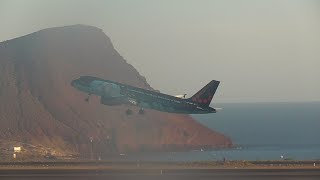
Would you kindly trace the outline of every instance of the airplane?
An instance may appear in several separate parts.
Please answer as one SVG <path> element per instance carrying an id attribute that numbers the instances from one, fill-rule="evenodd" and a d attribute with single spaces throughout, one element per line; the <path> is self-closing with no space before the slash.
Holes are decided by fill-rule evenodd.
<path id="1" fill-rule="evenodd" d="M 213 108 L 209 106 L 214 95 L 219 85 L 220 81 L 213 80 L 210 82 L 199 91 L 190 98 L 185 98 L 185 95 L 178 95 L 177 97 L 161 93 L 157 91 L 148 90 L 120 83 L 91 76 L 82 76 L 79 78 L 71 81 L 71 86 L 83 92 L 88 93 L 88 97 L 85 101 L 89 101 L 89 96 L 93 94 L 101 97 L 100 102 L 102 104 L 112 106 L 126 104 L 132 104 L 136 106 L 140 107 L 139 114 L 143 114 L 145 109 L 151 109 L 159 111 L 171 113 L 188 114 L 200 114 L 215 113 L 221 108 Z M 127 114 L 132 114 L 132 110 L 128 109 Z"/>

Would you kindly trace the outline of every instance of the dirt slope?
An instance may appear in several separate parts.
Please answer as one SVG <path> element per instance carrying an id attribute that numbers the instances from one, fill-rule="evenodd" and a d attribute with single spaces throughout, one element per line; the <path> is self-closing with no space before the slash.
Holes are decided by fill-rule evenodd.
<path id="1" fill-rule="evenodd" d="M 125 113 L 127 107 L 123 106 L 113 107 L 100 105 L 98 97 L 92 96 L 89 103 L 84 100 L 86 95 L 70 87 L 70 81 L 82 75 L 90 75 L 112 80 L 147 89 L 151 89 L 144 77 L 139 74 L 134 67 L 127 63 L 114 48 L 110 40 L 100 29 L 91 26 L 75 25 L 47 29 L 11 40 L 0 43 L 0 137 L 2 141 L 17 141 L 28 144 L 39 145 L 50 148 L 56 153 L 73 153 L 88 154 L 92 145 L 95 152 L 136 151 L 151 150 L 170 150 L 198 148 L 226 147 L 231 146 L 231 140 L 222 135 L 207 128 L 198 123 L 189 116 L 163 113 L 150 110 L 143 116 L 136 114 L 128 117 Z M 138 108 L 132 108 L 133 112 L 138 112 Z"/>

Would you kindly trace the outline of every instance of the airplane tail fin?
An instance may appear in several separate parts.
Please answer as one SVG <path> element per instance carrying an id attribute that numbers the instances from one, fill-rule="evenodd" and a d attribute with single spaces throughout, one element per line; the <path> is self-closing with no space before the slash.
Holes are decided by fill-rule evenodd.
<path id="1" fill-rule="evenodd" d="M 217 81 L 213 80 L 209 83 L 194 95 L 190 98 L 188 99 L 204 107 L 208 107 L 219 85 L 220 81 Z"/>

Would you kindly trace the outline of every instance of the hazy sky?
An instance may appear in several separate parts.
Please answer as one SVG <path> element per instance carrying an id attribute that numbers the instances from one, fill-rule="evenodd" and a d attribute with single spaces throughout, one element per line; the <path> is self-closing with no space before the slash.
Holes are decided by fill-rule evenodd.
<path id="1" fill-rule="evenodd" d="M 111 39 L 114 45 L 121 55 L 141 73 L 153 87 L 165 93 L 174 94 L 188 93 L 189 97 L 212 79 L 221 80 L 221 85 L 217 92 L 216 102 L 253 102 L 276 101 L 320 101 L 320 1 L 314 0 L 203 0 L 121 0 L 108 1 L 87 0 L 0 0 L 0 42 L 50 27 L 77 24 L 83 24 L 96 26 L 102 29 Z"/>

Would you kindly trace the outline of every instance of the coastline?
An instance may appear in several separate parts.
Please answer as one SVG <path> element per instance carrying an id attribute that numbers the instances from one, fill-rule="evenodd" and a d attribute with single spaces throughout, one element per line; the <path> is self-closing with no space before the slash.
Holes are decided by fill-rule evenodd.
<path id="1" fill-rule="evenodd" d="M 133 170 L 150 169 L 168 169 L 166 170 L 175 169 L 204 169 L 202 170 L 209 169 L 320 169 L 320 160 L 309 161 L 293 161 L 284 160 L 280 161 L 224 161 L 209 161 L 187 162 L 148 162 L 144 161 L 124 162 L 102 161 L 50 161 L 44 162 L 30 161 L 22 162 L 24 161 L 8 162 L 0 162 L 0 170 L 21 170 L 50 169 L 57 170 L 61 169 L 80 170 L 93 170 L 97 169 L 102 170 L 110 170 L 123 169 L 121 170 L 129 169 Z"/>

